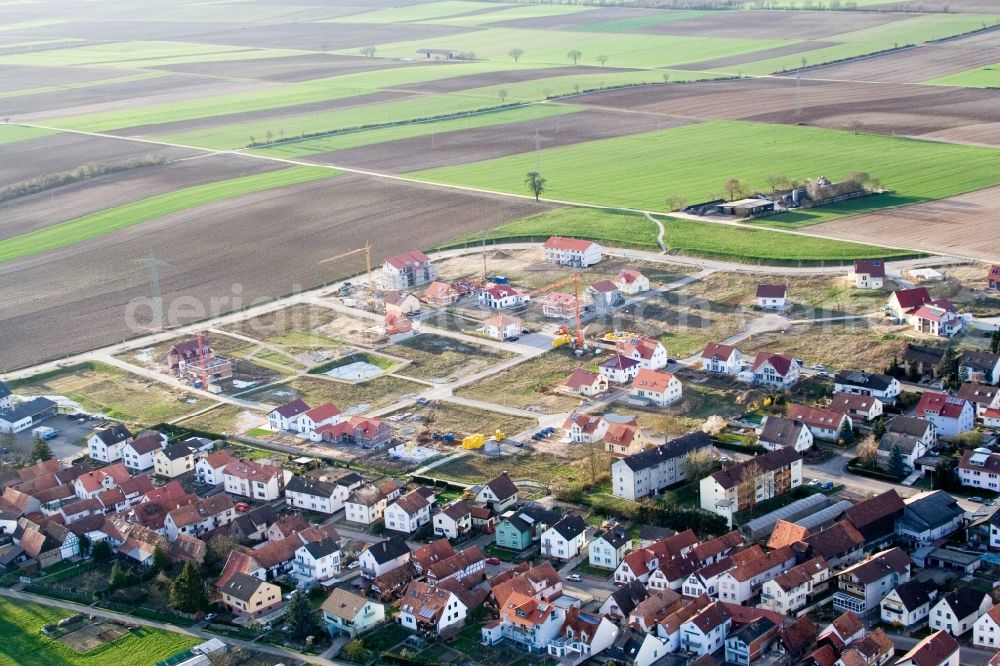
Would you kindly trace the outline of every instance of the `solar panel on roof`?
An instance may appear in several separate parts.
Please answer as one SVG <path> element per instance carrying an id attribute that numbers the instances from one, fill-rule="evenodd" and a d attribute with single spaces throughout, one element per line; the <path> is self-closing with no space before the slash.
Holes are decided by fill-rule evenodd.
<path id="1" fill-rule="evenodd" d="M 426 619 L 432 619 L 434 615 L 433 609 L 425 608 L 420 611 L 419 615 Z"/>

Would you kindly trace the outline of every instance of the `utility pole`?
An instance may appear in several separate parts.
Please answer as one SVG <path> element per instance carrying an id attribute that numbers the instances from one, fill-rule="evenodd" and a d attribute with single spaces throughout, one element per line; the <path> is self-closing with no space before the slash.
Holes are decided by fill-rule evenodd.
<path id="1" fill-rule="evenodd" d="M 796 74 L 796 84 L 795 88 L 796 100 L 796 106 L 795 117 L 799 117 L 801 114 L 801 81 L 800 74 Z"/>
<path id="2" fill-rule="evenodd" d="M 152 315 L 151 327 L 156 330 L 162 330 L 164 323 L 163 300 L 159 274 L 160 267 L 171 267 L 168 263 L 160 260 L 155 257 L 152 247 L 150 247 L 149 256 L 138 261 L 146 266 L 149 271 L 149 280 Z"/>

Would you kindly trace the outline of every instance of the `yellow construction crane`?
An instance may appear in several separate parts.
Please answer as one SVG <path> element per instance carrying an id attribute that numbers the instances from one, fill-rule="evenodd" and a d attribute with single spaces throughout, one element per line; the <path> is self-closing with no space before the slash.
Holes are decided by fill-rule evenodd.
<path id="1" fill-rule="evenodd" d="M 368 282 L 368 295 L 373 298 L 375 291 L 375 287 L 372 276 L 371 246 L 370 242 L 366 242 L 365 246 L 322 260 L 319 264 L 327 263 L 363 252 L 365 253 L 366 261 L 366 266 Z"/>

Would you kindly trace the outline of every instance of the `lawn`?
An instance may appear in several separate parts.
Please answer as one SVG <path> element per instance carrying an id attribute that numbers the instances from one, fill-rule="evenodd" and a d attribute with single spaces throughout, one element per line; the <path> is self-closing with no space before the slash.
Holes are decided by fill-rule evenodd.
<path id="1" fill-rule="evenodd" d="M 28 395 L 64 396 L 76 402 L 86 411 L 124 421 L 131 427 L 150 426 L 175 419 L 214 404 L 214 402 L 101 363 L 84 363 L 41 375 L 8 382 L 17 394 Z"/>
<path id="2" fill-rule="evenodd" d="M 886 258 L 913 256 L 912 253 L 823 238 L 784 234 L 763 229 L 724 227 L 712 223 L 678 218 L 665 218 L 665 241 L 671 253 L 744 262 L 781 265 L 788 264 L 830 262 L 845 262 L 858 258 Z M 657 250 L 655 226 L 644 216 L 583 208 L 562 208 L 499 226 L 487 234 L 487 239 L 498 240 L 532 239 L 543 240 L 552 234 L 596 239 L 609 245 Z M 459 239 L 456 244 L 482 241 L 483 235 Z"/>
<path id="3" fill-rule="evenodd" d="M 9 143 L 31 139 L 52 134 L 52 130 L 43 129 L 18 125 L 5 124 L 0 124 L 0 144 Z"/>
<path id="4" fill-rule="evenodd" d="M 364 413 L 387 406 L 408 396 L 417 394 L 424 390 L 424 386 L 393 376 L 380 376 L 364 382 L 353 384 L 331 380 L 315 376 L 303 376 L 282 384 L 244 394 L 244 399 L 259 400 L 279 404 L 301 397 L 311 406 L 317 406 L 330 401 L 345 412 Z"/>
<path id="5" fill-rule="evenodd" d="M 834 42 L 835 45 L 739 65 L 738 70 L 744 74 L 761 75 L 803 67 L 803 61 L 808 65 L 815 65 L 910 45 L 919 44 L 981 29 L 986 25 L 993 25 L 998 21 L 994 15 L 933 13 L 824 38 L 823 42 Z"/>
<path id="6" fill-rule="evenodd" d="M 451 338 L 430 334 L 423 334 L 381 349 L 387 354 L 410 360 L 410 364 L 399 371 L 401 375 L 429 381 L 452 381 L 484 370 L 516 355 L 511 352 L 501 351 Z"/>
<path id="7" fill-rule="evenodd" d="M 54 664 L 70 666 L 102 666 L 108 664 L 119 666 L 148 666 L 200 643 L 200 639 L 148 628 L 139 628 L 117 640 L 82 655 L 57 641 L 43 636 L 40 632 L 42 626 L 70 616 L 69 612 L 51 607 L 20 601 L 15 602 L 8 599 L 0 599 L 0 634 L 4 639 L 4 647 L 0 652 L 0 666 L 50 666 Z"/>
<path id="8" fill-rule="evenodd" d="M 925 83 L 967 87 L 996 88 L 1000 87 L 1000 62 L 993 65 L 972 69 L 927 81 Z"/>
<path id="9" fill-rule="evenodd" d="M 338 175 L 338 171 L 317 167 L 293 167 L 287 169 L 185 188 L 105 210 L 0 241 L 0 262 L 35 254 L 71 245 L 177 212 L 190 209 L 224 199 L 230 199 L 263 190 L 274 189 Z"/>
<path id="10" fill-rule="evenodd" d="M 503 406 L 536 410 L 542 413 L 557 413 L 573 409 L 579 405 L 579 398 L 553 393 L 552 388 L 562 382 L 578 367 L 591 367 L 595 364 L 593 358 L 578 358 L 565 348 L 560 348 L 545 353 L 537 357 L 516 365 L 495 375 L 456 390 L 454 395 Z"/>
<path id="11" fill-rule="evenodd" d="M 607 64 L 614 67 L 661 68 L 754 52 L 793 43 L 792 41 L 755 39 L 721 39 L 702 37 L 645 35 L 632 35 L 604 32 L 551 31 L 527 29 L 490 28 L 451 36 L 447 40 L 447 48 L 460 52 L 473 53 L 477 59 L 500 61 L 514 65 L 508 53 L 512 47 L 522 48 L 524 52 L 516 66 L 537 65 L 566 65 L 573 64 L 567 53 L 574 50 L 582 52 L 577 64 L 598 67 L 598 55 L 608 56 Z M 400 57 L 412 57 L 416 50 L 427 46 L 425 39 L 376 45 L 379 56 Z"/>
<path id="12" fill-rule="evenodd" d="M 767 176 L 779 173 L 800 181 L 820 173 L 837 182 L 853 171 L 866 171 L 895 193 L 894 197 L 874 197 L 864 201 L 869 209 L 932 200 L 1000 184 L 1000 150 L 808 127 L 773 125 L 734 121 L 715 121 L 549 149 L 541 151 L 542 172 L 546 180 L 545 197 L 558 200 L 650 210 L 663 210 L 666 195 L 681 195 L 691 203 L 720 197 L 728 178 L 740 178 L 749 190 L 767 190 Z M 411 177 L 526 195 L 525 173 L 536 170 L 537 155 L 522 154 L 474 163 L 411 173 Z"/>
<path id="13" fill-rule="evenodd" d="M 280 157 L 297 157 L 346 149 L 409 138 L 476 128 L 517 123 L 573 113 L 583 109 L 565 106 L 539 104 L 498 111 L 494 111 L 453 119 L 430 121 L 348 132 L 253 149 L 252 153 Z"/>
<path id="14" fill-rule="evenodd" d="M 448 401 L 434 401 L 427 405 L 417 405 L 405 408 L 402 413 L 414 414 L 433 419 L 422 423 L 406 422 L 399 422 L 401 427 L 421 430 L 425 427 L 433 431 L 444 433 L 468 434 L 479 433 L 492 437 L 498 428 L 509 438 L 538 425 L 537 420 L 483 410 Z"/>

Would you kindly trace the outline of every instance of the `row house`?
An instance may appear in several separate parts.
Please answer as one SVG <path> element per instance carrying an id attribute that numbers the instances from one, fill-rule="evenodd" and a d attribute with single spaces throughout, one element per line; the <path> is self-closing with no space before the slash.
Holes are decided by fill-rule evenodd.
<path id="1" fill-rule="evenodd" d="M 732 623 L 731 614 L 722 602 L 715 601 L 684 623 L 681 627 L 680 646 L 682 650 L 700 656 L 714 653 L 722 648 L 729 634 Z"/>
<path id="2" fill-rule="evenodd" d="M 866 560 L 850 567 L 838 574 L 838 589 L 833 598 L 833 606 L 837 611 L 851 611 L 859 615 L 870 614 L 878 610 L 883 599 L 899 584 L 908 581 L 913 563 L 909 556 L 899 548 L 894 548 L 872 555 Z"/>
<path id="3" fill-rule="evenodd" d="M 201 483 L 212 486 L 223 485 L 225 480 L 224 475 L 225 469 L 228 464 L 233 461 L 235 457 L 232 450 L 228 449 L 223 449 L 219 450 L 207 452 L 198 458 L 195 463 L 195 480 Z"/>
<path id="4" fill-rule="evenodd" d="M 638 580 L 644 583 L 650 583 L 654 574 L 659 572 L 661 565 L 680 558 L 689 559 L 693 569 L 684 574 L 684 579 L 699 565 L 692 557 L 687 557 L 698 541 L 693 531 L 689 529 L 657 541 L 645 547 L 634 550 L 626 555 L 614 574 L 614 583 L 628 583 L 634 580 Z M 648 585 L 654 589 L 664 589 L 671 586 L 665 583 L 674 581 L 662 581 L 659 585 Z M 672 589 L 680 589 L 682 584 Z"/>
<path id="5" fill-rule="evenodd" d="M 797 556 L 791 548 L 787 546 L 770 551 L 762 556 L 746 562 L 721 574 L 718 579 L 719 599 L 728 602 L 743 605 L 756 595 L 764 583 L 794 565 Z"/>
<path id="6" fill-rule="evenodd" d="M 666 653 L 673 653 L 682 649 L 681 639 L 682 635 L 682 629 L 688 622 L 714 603 L 706 594 L 692 599 L 689 603 L 678 608 L 657 623 L 656 630 L 656 635 L 663 643 Z"/>
<path id="7" fill-rule="evenodd" d="M 725 650 L 726 662 L 748 666 L 761 658 L 769 647 L 778 639 L 781 626 L 765 616 L 757 619 L 745 625 L 725 640 Z"/>
<path id="8" fill-rule="evenodd" d="M 169 512 L 164 519 L 164 528 L 165 534 L 170 541 L 175 541 L 179 534 L 197 537 L 229 524 L 235 519 L 235 510 L 233 502 L 227 494 L 221 493 L 175 509 Z"/>
<path id="9" fill-rule="evenodd" d="M 355 415 L 334 424 L 325 424 L 320 426 L 310 434 L 310 440 L 330 444 L 347 444 L 361 447 L 363 449 L 381 449 L 388 445 L 392 438 L 392 431 L 390 426 L 382 421 L 381 417 L 373 416 L 359 416 Z"/>
<path id="10" fill-rule="evenodd" d="M 603 653 L 613 645 L 619 633 L 619 629 L 606 617 L 583 611 L 576 607 L 571 607 L 566 611 L 562 626 L 555 638 L 548 642 L 548 656 L 560 659 L 561 663 L 578 664 L 598 654 Z"/>
<path id="11" fill-rule="evenodd" d="M 603 249 L 598 243 L 588 240 L 552 236 L 543 244 L 543 256 L 546 263 L 577 268 L 586 268 L 601 262 L 603 254 Z"/>
<path id="12" fill-rule="evenodd" d="M 156 432 L 144 432 L 122 447 L 122 462 L 129 469 L 139 472 L 151 469 L 154 465 L 154 456 L 167 442 L 166 436 Z"/>
<path id="13" fill-rule="evenodd" d="M 430 566 L 426 572 L 426 581 L 433 584 L 441 584 L 453 580 L 461 583 L 463 587 L 467 589 L 485 580 L 485 556 L 479 546 L 471 546 L 448 557 Z"/>
<path id="14" fill-rule="evenodd" d="M 710 343 L 703 350 L 701 356 L 701 366 L 703 371 L 710 373 L 735 376 L 739 374 L 743 366 L 743 357 L 741 352 L 733 346 L 717 343 Z"/>
<path id="15" fill-rule="evenodd" d="M 278 431 L 295 431 L 298 417 L 311 409 L 303 399 L 295 399 L 270 411 L 267 415 L 268 423 L 271 430 Z"/>
<path id="16" fill-rule="evenodd" d="M 297 415 L 291 421 L 291 429 L 313 441 L 320 441 L 320 436 L 314 434 L 321 426 L 338 424 L 343 420 L 340 409 L 332 403 L 328 402 L 307 410 Z"/>
<path id="17" fill-rule="evenodd" d="M 78 477 L 72 482 L 75 495 L 81 499 L 94 499 L 102 492 L 115 488 L 131 478 L 130 473 L 122 463 L 115 463 L 103 468 L 85 473 Z"/>
<path id="18" fill-rule="evenodd" d="M 344 502 L 345 516 L 346 521 L 365 525 L 371 525 L 382 519 L 389 500 L 388 496 L 378 487 L 374 485 L 368 485 L 357 488 Z"/>

